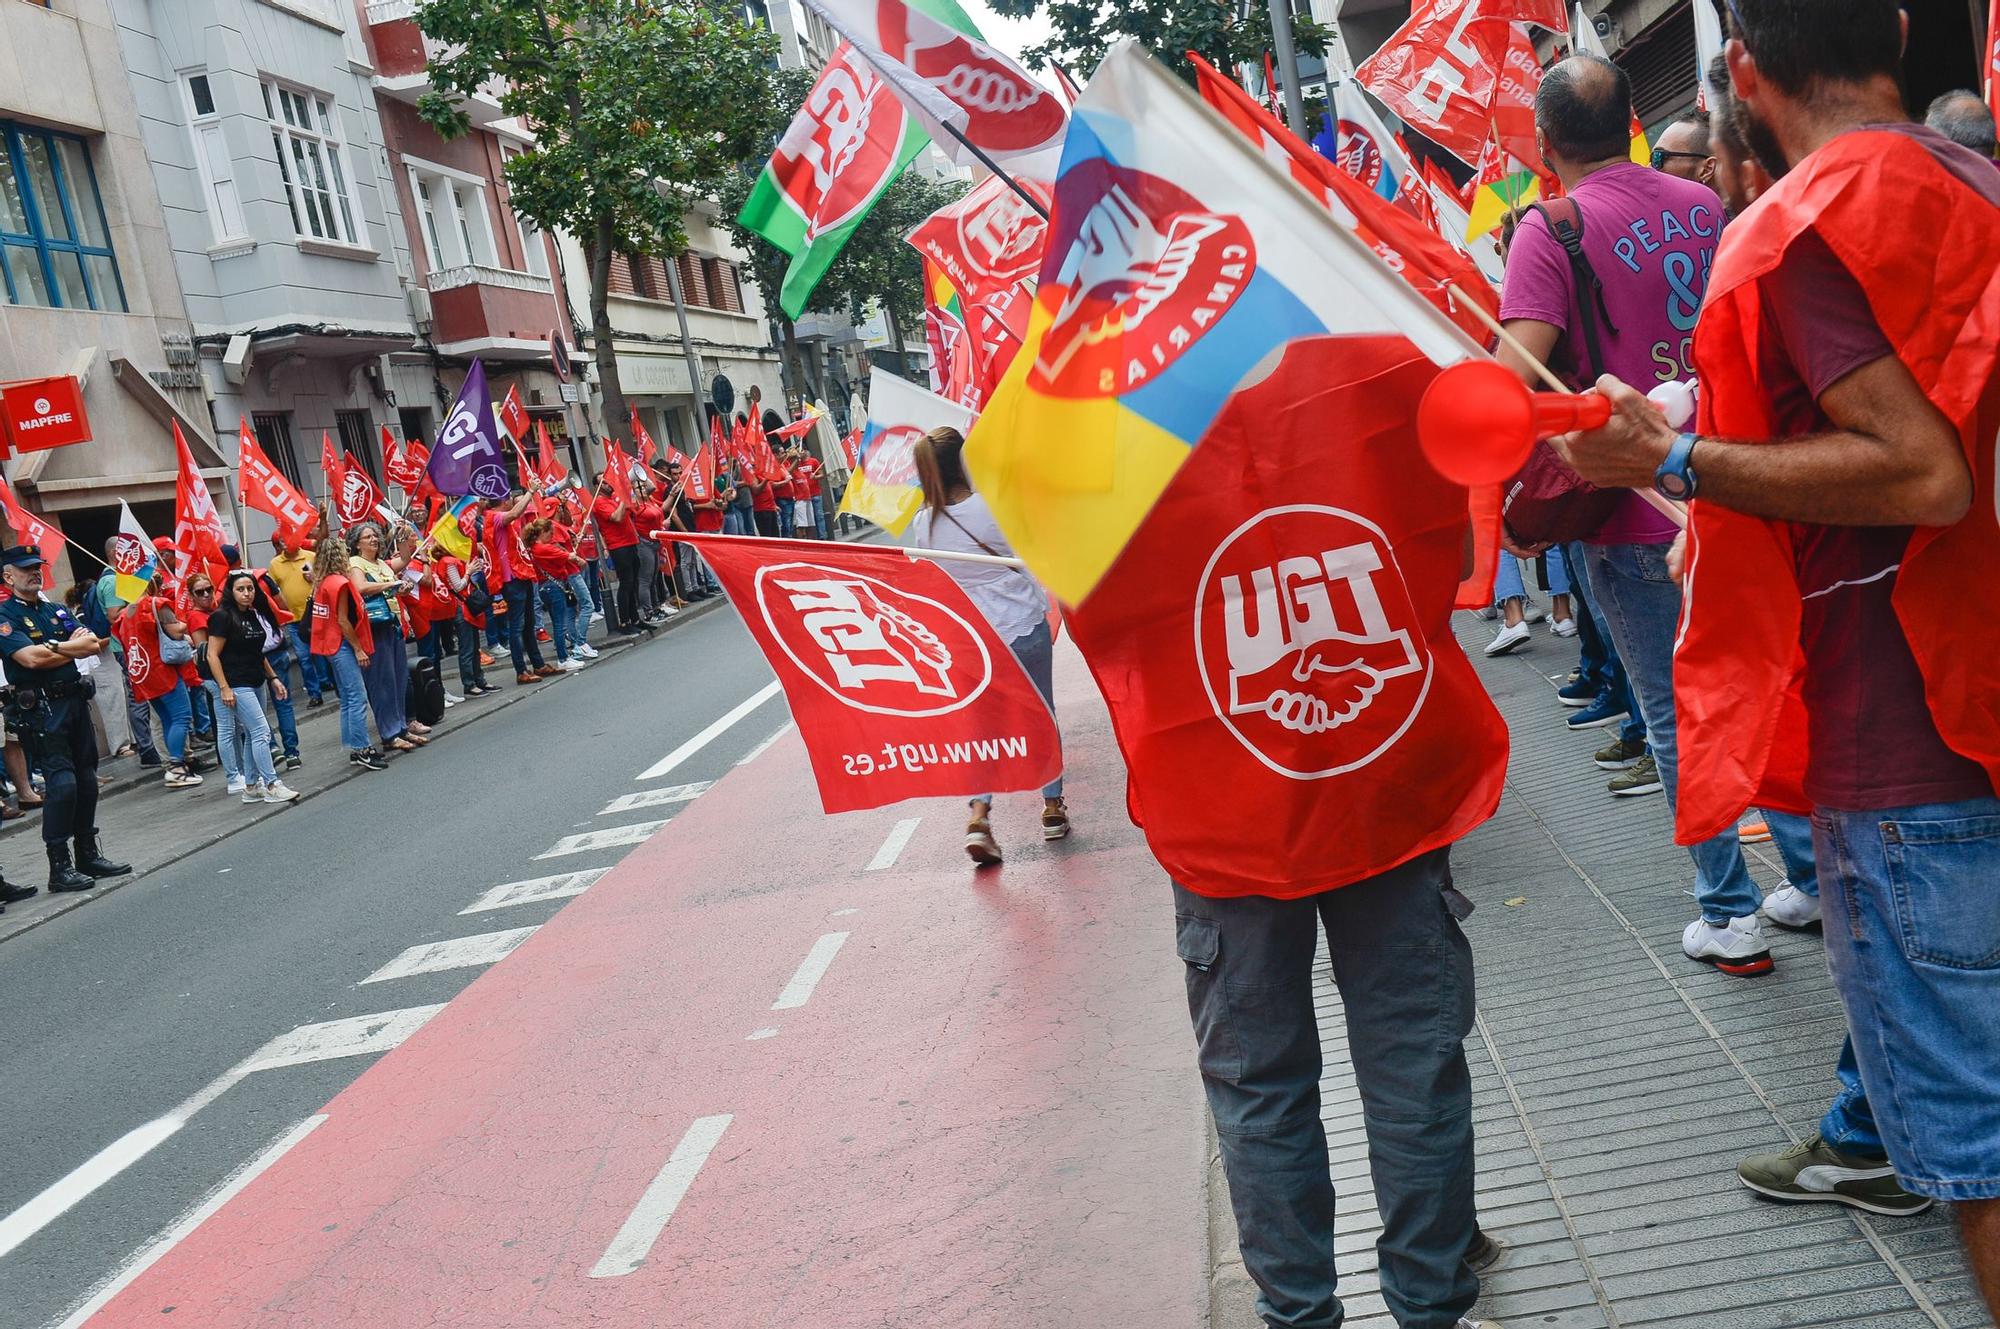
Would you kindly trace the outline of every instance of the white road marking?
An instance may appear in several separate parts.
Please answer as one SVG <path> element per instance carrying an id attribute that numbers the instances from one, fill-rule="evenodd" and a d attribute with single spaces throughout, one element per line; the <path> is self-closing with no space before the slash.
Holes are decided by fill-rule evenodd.
<path id="1" fill-rule="evenodd" d="M 824 977 L 837 953 L 850 935 L 847 931 L 824 934 L 814 944 L 771 1008 L 775 1010 L 793 1009 L 804 1006 L 811 996 L 818 982 Z"/>
<path id="2" fill-rule="evenodd" d="M 497 885 L 483 894 L 471 905 L 460 911 L 460 916 L 540 901 L 570 897 L 580 894 L 608 872 L 610 868 L 595 868 L 551 875 Z"/>
<path id="3" fill-rule="evenodd" d="M 860 911 L 855 908 L 845 908 L 831 912 L 830 917 L 841 917 L 853 915 Z"/>
<path id="4" fill-rule="evenodd" d="M 906 818 L 896 823 L 865 869 L 869 871 L 883 870 L 893 866 L 912 837 L 922 818 Z"/>
<path id="5" fill-rule="evenodd" d="M 634 792 L 619 796 L 604 807 L 597 815 L 605 816 L 641 808 L 688 802 L 698 797 L 713 785 L 713 781 L 702 781 Z"/>
<path id="6" fill-rule="evenodd" d="M 444 940 L 410 947 L 362 981 L 363 985 L 428 973 L 493 964 L 504 958 L 536 931 L 538 925 Z"/>
<path id="7" fill-rule="evenodd" d="M 641 843 L 668 823 L 664 820 L 655 820 L 561 837 L 549 850 L 535 856 L 538 861 L 603 848 L 631 845 Z"/>
<path id="8" fill-rule="evenodd" d="M 640 782 L 664 777 L 779 692 L 780 684 L 776 679 L 715 721 L 636 777 Z"/>
<path id="9" fill-rule="evenodd" d="M 730 1123 L 731 1113 L 698 1118 L 689 1128 L 588 1276 L 602 1278 L 623 1276 L 639 1269 Z"/>
<path id="10" fill-rule="evenodd" d="M 349 1056 L 387 1052 L 444 1008 L 440 1003 L 298 1027 L 271 1040 L 166 1114 L 123 1135 L 0 1221 L 0 1258 L 175 1134 L 194 1115 L 247 1076 L 263 1070 Z"/>
<path id="11" fill-rule="evenodd" d="M 793 729 L 793 722 L 788 720 L 785 724 L 751 749 L 735 763 L 738 767 L 750 764 Z"/>
<path id="12" fill-rule="evenodd" d="M 326 1120 L 327 1116 L 321 1113 L 299 1123 L 238 1169 L 128 1260 L 59 1324 L 58 1329 L 77 1329 L 205 1222 Z"/>
<path id="13" fill-rule="evenodd" d="M 780 1030 L 774 1027 L 765 1027 L 754 1031 L 746 1036 L 745 1041 L 761 1041 L 776 1036 Z"/>

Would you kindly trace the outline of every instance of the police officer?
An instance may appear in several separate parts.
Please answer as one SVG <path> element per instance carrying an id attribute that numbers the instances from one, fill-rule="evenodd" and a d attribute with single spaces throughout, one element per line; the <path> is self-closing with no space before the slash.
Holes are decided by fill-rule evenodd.
<path id="1" fill-rule="evenodd" d="M 0 663 L 11 692 L 6 705 L 7 721 L 44 775 L 43 836 L 50 866 L 49 890 L 58 892 L 90 889 L 97 879 L 127 874 L 131 867 L 107 860 L 99 851 L 95 824 L 98 752 L 87 704 L 95 686 L 78 671 L 76 661 L 95 656 L 103 647 L 102 640 L 76 622 L 64 607 L 42 597 L 44 560 L 35 548 L 17 546 L 0 551 L 0 576 L 12 596 L 0 605 Z"/>

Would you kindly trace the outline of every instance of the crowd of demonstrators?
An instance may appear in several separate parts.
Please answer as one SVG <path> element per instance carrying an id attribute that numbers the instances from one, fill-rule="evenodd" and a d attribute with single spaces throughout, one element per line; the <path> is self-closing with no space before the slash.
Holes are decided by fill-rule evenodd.
<path id="1" fill-rule="evenodd" d="M 1906 21 L 1892 0 L 1857 1 L 1834 24 L 1803 0 L 1735 0 L 1728 46 L 1708 73 L 1721 103 L 1663 133 L 1650 170 L 1624 159 L 1631 106 L 1626 76 L 1611 63 L 1576 56 L 1548 71 L 1537 99 L 1537 135 L 1574 211 L 1534 208 L 1512 236 L 1501 304 L 1508 332 L 1579 387 L 1595 385 L 1615 401 L 1610 425 L 1554 441 L 1554 453 L 1586 483 L 1628 495 L 1586 536 L 1545 549 L 1515 540 L 1514 553 L 1543 560 L 1551 592 L 1563 567 L 1584 651 L 1561 699 L 1637 720 L 1668 804 L 1695 799 L 1712 824 L 1760 790 L 1812 815 L 1771 808 L 1690 847 L 1699 915 L 1683 933 L 1684 952 L 1733 976 L 1772 970 L 1762 925 L 1824 929 L 1826 955 L 1849 1027 L 1819 1130 L 1797 1146 L 1740 1161 L 1738 1178 L 1764 1196 L 1902 1215 L 1951 1200 L 1986 1304 L 2000 1312 L 2000 798 L 2000 721 L 1990 699 L 1991 590 L 1964 563 L 1999 551 L 1989 467 L 1999 379 L 1991 320 L 2000 256 L 2000 182 L 1991 112 L 1970 92 L 1939 97 L 1920 126 L 1903 112 L 1898 73 Z M 1641 394 L 1663 379 L 1699 379 L 1699 427 L 1676 428 Z M 1763 897 L 1743 867 L 1742 841 L 1774 840 L 1786 882 Z M 1649 488 L 1692 505 L 1693 541 L 1630 495 Z M 1871 201 L 1903 199 L 1908 221 L 1883 231 Z M 1501 571 L 1501 606 L 1525 604 L 1517 569 Z M 1684 544 L 1715 565 L 1693 591 Z M 1500 635 L 1527 642 L 1514 607 Z M 1526 358 L 1503 348 L 1501 357 L 1531 380 Z M 1606 667 L 1626 670 L 1629 701 Z"/>

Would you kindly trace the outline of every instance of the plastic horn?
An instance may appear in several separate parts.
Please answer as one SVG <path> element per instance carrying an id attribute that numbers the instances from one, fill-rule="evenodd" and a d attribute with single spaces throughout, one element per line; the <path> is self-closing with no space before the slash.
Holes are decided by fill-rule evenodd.
<path id="1" fill-rule="evenodd" d="M 1420 446 L 1433 467 L 1444 477 L 1463 486 L 1497 483 L 1514 474 L 1525 463 L 1536 441 L 1563 433 L 1599 427 L 1611 418 L 1610 400 L 1594 394 L 1571 396 L 1533 393 L 1511 370 L 1492 360 L 1468 360 L 1443 370 L 1430 384 L 1419 405 L 1417 423 Z"/>

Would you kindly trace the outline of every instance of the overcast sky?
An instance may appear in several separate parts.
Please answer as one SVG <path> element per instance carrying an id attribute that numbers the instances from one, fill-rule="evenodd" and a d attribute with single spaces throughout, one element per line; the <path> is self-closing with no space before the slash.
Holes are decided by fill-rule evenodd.
<path id="1" fill-rule="evenodd" d="M 1051 26 L 1045 16 L 1039 13 L 1031 19 L 1023 20 L 1004 17 L 997 14 L 982 0 L 962 0 L 962 6 L 974 20 L 985 37 L 1008 54 L 1019 59 L 1025 49 L 1038 44 L 1049 36 Z"/>

